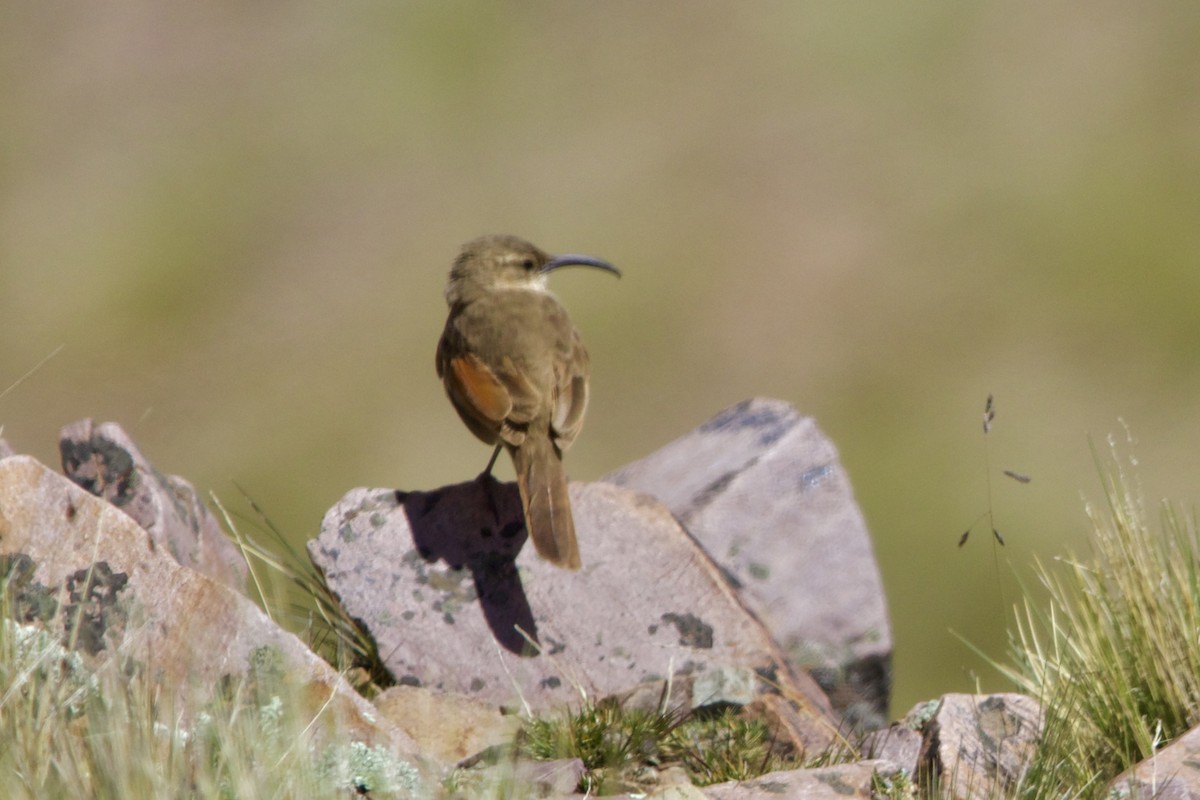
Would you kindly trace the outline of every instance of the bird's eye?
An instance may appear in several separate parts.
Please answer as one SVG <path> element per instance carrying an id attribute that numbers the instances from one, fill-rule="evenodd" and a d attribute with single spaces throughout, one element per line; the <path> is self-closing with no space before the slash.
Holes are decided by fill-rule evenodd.
<path id="1" fill-rule="evenodd" d="M 534 268 L 534 262 L 531 258 L 526 258 L 521 263 L 522 267 L 527 271 L 532 271 Z"/>

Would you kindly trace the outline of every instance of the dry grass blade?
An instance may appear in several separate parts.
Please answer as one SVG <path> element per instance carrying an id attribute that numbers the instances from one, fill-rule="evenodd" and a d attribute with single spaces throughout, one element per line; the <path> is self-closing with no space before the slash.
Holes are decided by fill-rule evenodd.
<path id="1" fill-rule="evenodd" d="M 253 498 L 235 482 L 236 487 L 271 537 L 277 550 L 267 548 L 239 532 L 226 514 L 226 521 L 244 554 L 254 557 L 301 594 L 305 602 L 294 606 L 294 616 L 310 625 L 308 636 L 310 645 L 339 670 L 354 668 L 364 670 L 372 686 L 383 688 L 394 685 L 395 679 L 385 665 L 372 636 L 354 619 L 347 614 L 320 572 L 306 555 L 291 545 Z M 261 594 L 263 589 L 251 564 L 251 571 Z M 271 605 L 269 599 L 264 595 L 264 605 Z M 310 627 L 315 620 L 315 629 Z"/>

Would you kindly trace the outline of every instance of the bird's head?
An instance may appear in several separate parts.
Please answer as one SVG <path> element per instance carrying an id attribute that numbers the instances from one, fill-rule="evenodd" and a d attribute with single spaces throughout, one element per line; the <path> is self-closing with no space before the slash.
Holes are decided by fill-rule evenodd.
<path id="1" fill-rule="evenodd" d="M 452 266 L 446 291 L 447 300 L 452 304 L 467 301 L 480 294 L 498 290 L 515 289 L 547 292 L 546 277 L 552 270 L 567 266 L 590 266 L 608 271 L 620 276 L 619 270 L 609 262 L 589 256 L 574 254 L 551 256 L 525 240 L 509 235 L 486 235 L 466 243 Z"/>

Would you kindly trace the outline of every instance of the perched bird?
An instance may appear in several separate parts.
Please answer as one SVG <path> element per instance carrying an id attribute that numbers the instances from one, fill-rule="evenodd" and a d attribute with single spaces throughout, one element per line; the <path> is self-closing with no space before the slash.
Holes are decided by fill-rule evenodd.
<path id="1" fill-rule="evenodd" d="M 437 372 L 454 407 L 469 430 L 484 443 L 497 445 L 483 475 L 488 475 L 502 446 L 510 452 L 517 478 L 527 530 L 540 557 L 569 570 L 581 566 L 561 455 L 581 431 L 588 400 L 589 358 L 580 336 L 563 307 L 546 286 L 550 271 L 572 265 L 596 267 L 620 275 L 619 269 L 604 260 L 582 255 L 551 256 L 516 236 L 488 235 L 467 243 L 453 263 L 445 293 L 450 312 L 436 353 Z"/>

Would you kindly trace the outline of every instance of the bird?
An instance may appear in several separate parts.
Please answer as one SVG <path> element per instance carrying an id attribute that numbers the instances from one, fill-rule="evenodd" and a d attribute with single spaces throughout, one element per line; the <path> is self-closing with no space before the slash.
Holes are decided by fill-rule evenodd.
<path id="1" fill-rule="evenodd" d="M 566 266 L 588 266 L 620 276 L 620 271 L 608 261 L 580 254 L 550 255 L 524 239 L 509 235 L 484 235 L 465 244 L 451 266 L 444 295 L 450 311 L 436 351 L 436 368 L 449 400 L 468 429 L 484 443 L 496 446 L 480 479 L 488 477 L 501 449 L 508 450 L 514 467 L 528 535 L 541 558 L 568 570 L 578 570 L 581 564 L 562 455 L 580 433 L 589 401 L 589 357 L 580 335 L 560 302 L 547 288 L 548 273 Z"/>

